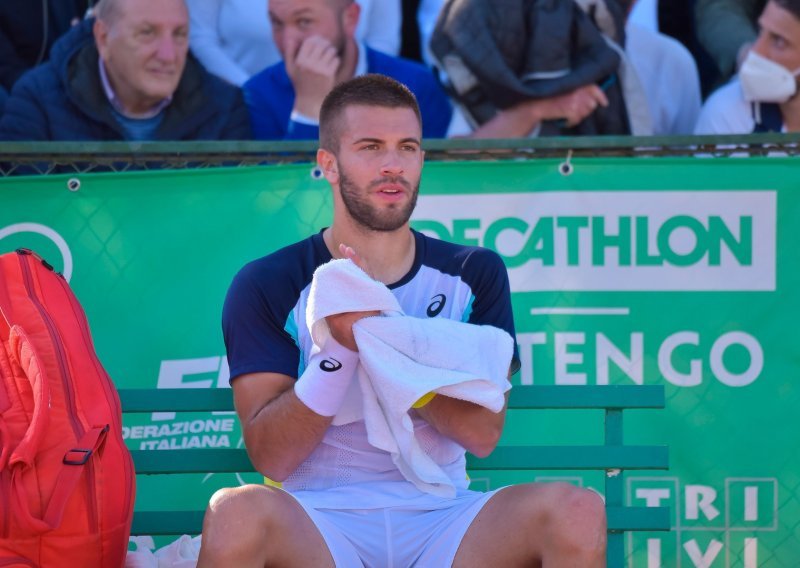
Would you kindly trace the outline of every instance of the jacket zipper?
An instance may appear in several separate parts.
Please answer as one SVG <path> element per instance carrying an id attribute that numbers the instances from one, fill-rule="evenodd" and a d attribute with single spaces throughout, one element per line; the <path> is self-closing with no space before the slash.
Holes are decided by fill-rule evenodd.
<path id="1" fill-rule="evenodd" d="M 85 431 L 77 418 L 77 410 L 75 402 L 75 396 L 69 376 L 69 369 L 57 329 L 49 314 L 45 309 L 35 292 L 30 266 L 27 264 L 34 258 L 30 252 L 18 252 L 26 290 L 34 305 L 45 323 L 56 353 L 57 362 L 61 373 L 63 390 L 67 400 L 67 412 L 76 441 L 80 440 L 83 436 Z M 97 510 L 96 497 L 94 489 L 94 465 L 92 461 L 86 469 L 87 497 L 89 501 L 89 524 L 91 532 L 97 532 Z"/>
<path id="2" fill-rule="evenodd" d="M 105 370 L 96 354 L 85 312 L 63 277 L 58 278 L 71 304 L 76 319 L 79 323 L 83 339 L 99 376 L 108 402 L 114 411 L 112 418 L 113 422 L 114 432 L 121 433 L 122 429 L 121 417 L 122 413 L 119 398 L 113 385 L 113 381 Z M 125 490 L 124 503 L 132 502 L 133 474 L 133 463 L 130 454 L 123 448 L 123 457 L 125 481 L 124 486 Z"/>

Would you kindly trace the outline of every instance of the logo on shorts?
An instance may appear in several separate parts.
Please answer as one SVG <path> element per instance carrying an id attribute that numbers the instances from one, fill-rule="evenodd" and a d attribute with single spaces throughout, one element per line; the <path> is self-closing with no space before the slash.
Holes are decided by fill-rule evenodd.
<path id="1" fill-rule="evenodd" d="M 443 309 L 446 303 L 446 298 L 444 294 L 437 294 L 431 299 L 433 300 L 427 308 L 426 314 L 430 317 L 434 317 L 438 315 Z"/>
<path id="2" fill-rule="evenodd" d="M 326 359 L 321 362 L 319 366 L 322 371 L 329 372 L 334 372 L 342 368 L 342 363 L 335 359 L 331 357 L 330 359 Z"/>

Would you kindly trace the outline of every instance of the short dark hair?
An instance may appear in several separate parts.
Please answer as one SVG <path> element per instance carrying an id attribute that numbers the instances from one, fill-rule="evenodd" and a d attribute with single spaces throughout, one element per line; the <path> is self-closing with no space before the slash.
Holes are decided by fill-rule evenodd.
<path id="1" fill-rule="evenodd" d="M 788 11 L 794 15 L 798 19 L 800 19 L 800 0 L 770 0 L 775 4 Z"/>
<path id="2" fill-rule="evenodd" d="M 338 152 L 341 133 L 340 119 L 347 107 L 357 105 L 391 108 L 408 108 L 414 111 L 421 127 L 422 121 L 418 103 L 413 93 L 403 84 L 387 76 L 379 74 L 366 74 L 354 78 L 337 85 L 325 98 L 320 111 L 320 120 L 319 139 L 320 147 L 335 153 Z"/>

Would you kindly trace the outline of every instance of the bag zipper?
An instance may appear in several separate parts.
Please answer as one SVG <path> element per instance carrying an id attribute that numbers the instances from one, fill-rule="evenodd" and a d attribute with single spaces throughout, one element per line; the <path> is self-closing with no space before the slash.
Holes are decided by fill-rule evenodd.
<path id="1" fill-rule="evenodd" d="M 25 251 L 18 251 L 23 274 L 23 279 L 26 290 L 34 305 L 45 323 L 56 353 L 57 363 L 61 372 L 62 382 L 68 405 L 68 414 L 76 440 L 80 439 L 85 432 L 80 423 L 76 417 L 77 413 L 72 386 L 69 380 L 69 370 L 58 332 L 52 319 L 45 309 L 36 293 L 30 268 L 28 263 L 32 253 Z"/>
<path id="2" fill-rule="evenodd" d="M 28 294 L 37 310 L 45 323 L 56 353 L 57 362 L 61 373 L 63 389 L 67 400 L 67 412 L 76 441 L 81 439 L 85 432 L 77 417 L 77 410 L 75 400 L 75 394 L 72 387 L 69 370 L 58 331 L 51 317 L 42 304 L 35 291 L 31 269 L 28 263 L 35 257 L 31 251 L 21 249 L 17 251 L 19 256 L 23 274 L 23 280 Z M 94 482 L 94 461 L 86 469 L 86 480 L 90 531 L 98 532 L 97 506 Z M 51 270 L 50 266 L 43 262 L 44 266 Z"/>

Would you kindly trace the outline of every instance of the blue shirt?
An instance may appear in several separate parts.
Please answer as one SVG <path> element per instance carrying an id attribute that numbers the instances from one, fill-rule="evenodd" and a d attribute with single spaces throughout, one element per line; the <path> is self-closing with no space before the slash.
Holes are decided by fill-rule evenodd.
<path id="1" fill-rule="evenodd" d="M 261 140 L 273 140 L 292 139 L 299 140 L 318 139 L 319 126 L 290 120 L 295 98 L 294 87 L 286 71 L 284 62 L 280 62 L 261 71 L 243 85 L 245 101 L 249 110 L 254 138 Z M 367 72 L 387 75 L 406 85 L 415 94 L 421 112 L 424 138 L 442 138 L 446 136 L 452 113 L 450 102 L 431 71 L 419 63 L 366 48 L 367 62 Z"/>
<path id="2" fill-rule="evenodd" d="M 306 239 L 246 265 L 235 277 L 228 292 L 223 309 L 223 331 L 232 380 L 246 373 L 272 372 L 298 378 L 310 344 L 309 334 L 305 324 L 305 305 L 314 270 L 332 259 L 320 232 Z M 463 246 L 431 238 L 414 231 L 416 249 L 413 267 L 401 280 L 388 286 L 399 302 L 406 315 L 423 318 L 442 317 L 482 325 L 492 325 L 506 331 L 515 339 L 514 326 L 507 271 L 500 257 L 489 249 Z M 516 371 L 520 364 L 516 347 L 511 368 Z"/>

